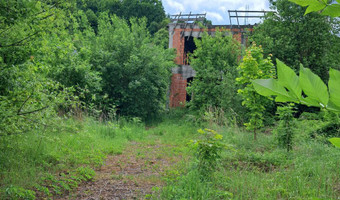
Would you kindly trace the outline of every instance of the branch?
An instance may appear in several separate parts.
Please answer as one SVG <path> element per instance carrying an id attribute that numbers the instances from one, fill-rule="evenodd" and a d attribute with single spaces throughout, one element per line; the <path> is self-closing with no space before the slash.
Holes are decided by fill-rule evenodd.
<path id="1" fill-rule="evenodd" d="M 35 110 L 23 113 L 17 113 L 17 115 L 25 115 L 30 114 L 41 111 L 49 107 L 50 106 L 45 106 L 45 107 Z"/>
<path id="2" fill-rule="evenodd" d="M 17 115 L 19 115 L 22 109 L 29 99 L 30 99 L 31 95 L 30 94 L 20 107 L 17 113 Z"/>
<path id="3" fill-rule="evenodd" d="M 20 40 L 9 45 L 4 45 L 4 46 L 0 44 L 0 48 L 7 47 L 20 46 L 20 44 L 26 40 L 27 40 L 34 36 L 35 35 L 36 35 L 41 31 L 38 31 L 34 33 L 21 40 Z"/>

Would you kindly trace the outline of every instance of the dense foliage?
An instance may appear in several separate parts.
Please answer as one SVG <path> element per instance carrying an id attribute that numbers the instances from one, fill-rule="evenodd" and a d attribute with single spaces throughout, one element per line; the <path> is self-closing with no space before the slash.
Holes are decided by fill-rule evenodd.
<path id="1" fill-rule="evenodd" d="M 128 22 L 115 16 L 113 11 L 108 14 L 99 10 L 96 12 L 98 25 L 95 29 L 91 25 L 91 20 L 83 10 L 78 9 L 77 5 L 90 6 L 90 2 L 81 4 L 74 1 L 63 2 L 45 1 L 7 1 L 1 3 L 0 52 L 1 78 L 0 92 L 1 98 L 0 104 L 1 112 L 1 134 L 9 134 L 27 131 L 24 127 L 37 126 L 58 113 L 64 113 L 75 109 L 70 107 L 71 103 L 81 109 L 99 110 L 99 113 L 106 113 L 117 106 L 121 114 L 145 118 L 155 115 L 165 107 L 165 95 L 169 82 L 169 70 L 172 65 L 173 53 L 169 50 L 164 50 L 163 40 L 151 37 L 148 31 L 146 19 L 132 19 Z M 146 10 L 158 10 L 152 14 L 163 13 L 157 22 L 164 20 L 164 12 L 161 2 L 142 2 Z M 124 14 L 126 19 L 135 15 L 131 12 Z M 122 3 L 130 3 L 118 1 Z M 136 6 L 140 5 L 136 2 Z"/>
<path id="2" fill-rule="evenodd" d="M 310 7 L 305 10 L 284 0 L 270 1 L 278 12 L 269 14 L 252 39 L 264 45 L 265 57 L 260 46 L 252 45 L 243 56 L 243 62 L 237 67 L 240 56 L 240 46 L 229 33 L 217 31 L 214 37 L 204 33 L 201 39 L 196 39 L 197 50 L 191 55 L 191 63 L 197 74 L 187 92 L 193 94 L 190 108 L 172 109 L 165 113 L 166 96 L 175 54 L 172 50 L 166 50 L 168 42 L 167 20 L 160 0 L 73 0 L 67 1 L 45 0 L 1 0 L 0 5 L 0 199 L 30 199 L 79 198 L 74 192 L 77 187 L 84 197 L 89 194 L 100 200 L 117 188 L 115 183 L 119 183 L 124 194 L 129 190 L 135 199 L 316 199 L 335 199 L 340 196 L 339 149 L 330 144 L 340 147 L 340 138 L 328 138 L 340 136 L 340 78 L 338 48 L 334 19 L 307 13 L 320 10 L 322 14 L 338 16 L 338 3 L 312 0 L 291 0 Z M 278 107 L 278 125 L 266 127 L 265 134 L 254 141 L 251 135 L 238 126 L 235 118 L 248 119 L 247 128 L 255 132 L 265 125 L 264 118 L 275 119 L 266 112 L 272 110 L 274 96 L 276 102 L 293 102 L 321 108 L 321 113 L 305 113 L 297 120 L 292 106 Z M 146 127 L 142 120 L 146 121 L 155 117 L 161 118 L 163 122 Z M 281 58 L 293 68 L 276 59 L 277 78 L 274 77 L 274 68 L 270 53 L 276 58 Z M 104 170 L 93 180 L 97 169 L 102 165 L 109 154 Z M 92 186 L 84 192 L 78 187 L 88 183 Z M 276 147 L 276 142 L 290 153 Z M 188 143 L 194 144 L 194 152 Z M 300 63 L 312 69 L 304 68 Z"/>
<path id="3" fill-rule="evenodd" d="M 60 4 L 47 1 L 40 2 L 40 1 L 5 1 L 1 2 L 0 49 L 0 131 L 0 135 L 22 134 L 33 128 L 40 126 L 46 126 L 56 115 L 57 108 L 61 105 L 69 106 L 67 102 L 70 100 L 77 100 L 74 98 L 70 99 L 69 90 L 54 79 L 49 77 L 51 66 L 44 63 L 43 59 L 39 60 L 35 58 L 39 53 L 39 48 L 43 49 L 45 46 L 41 39 L 52 32 L 61 33 L 63 22 L 66 12 L 69 7 L 69 3 L 64 3 Z"/>
<path id="4" fill-rule="evenodd" d="M 145 17 L 147 20 L 147 25 L 148 29 L 152 34 L 156 33 L 159 29 L 165 27 L 162 23 L 166 18 L 166 17 L 162 3 L 160 0 L 100 0 L 102 1 L 94 0 L 77 0 L 77 7 L 85 12 L 87 17 L 93 28 L 94 28 L 97 32 L 100 18 L 100 13 L 104 12 L 108 12 L 110 15 L 114 14 L 123 19 L 129 21 L 130 18 L 141 18 Z"/>
<path id="5" fill-rule="evenodd" d="M 207 34 L 209 33 L 204 33 L 201 39 L 195 39 L 195 43 L 197 47 L 191 58 L 191 65 L 196 72 L 196 76 L 188 89 L 188 93 L 193 93 L 193 97 L 190 103 L 190 107 L 195 110 L 205 111 L 209 107 L 221 107 L 230 112 L 230 110 L 239 107 L 240 102 L 237 96 L 231 94 L 236 94 L 237 88 L 235 84 L 235 79 L 237 76 L 237 72 L 236 68 L 237 64 L 237 57 L 239 54 L 239 44 L 233 39 L 231 35 L 222 31 L 217 31 L 214 37 Z"/>
<path id="6" fill-rule="evenodd" d="M 118 110 L 122 115 L 137 116 L 146 119 L 152 116 L 156 116 L 161 110 L 165 108 L 166 92 L 169 84 L 170 70 L 173 66 L 174 52 L 171 50 L 164 50 L 163 47 L 153 44 L 149 34 L 146 28 L 146 21 L 143 19 L 130 19 L 131 27 L 125 21 L 115 16 L 110 17 L 106 14 L 102 14 L 99 20 L 98 38 L 97 36 L 92 50 L 91 63 L 102 75 L 102 94 L 107 97 L 106 105 L 117 105 Z"/>
<path id="7" fill-rule="evenodd" d="M 293 138 L 295 134 L 296 130 L 296 121 L 293 115 L 294 113 L 294 104 L 289 104 L 282 106 L 278 107 L 277 112 L 279 120 L 279 123 L 275 130 L 276 137 L 278 142 L 278 145 L 284 148 L 286 148 L 287 152 L 293 149 Z"/>
<path id="8" fill-rule="evenodd" d="M 277 58 L 281 60 L 291 67 L 296 71 L 298 71 L 300 63 L 307 67 L 322 78 L 323 81 L 327 81 L 328 77 L 327 71 L 331 68 L 335 68 L 339 69 L 340 60 L 338 55 L 339 43 L 339 37 L 335 35 L 338 33 L 338 23 L 336 19 L 331 19 L 326 16 L 322 16 L 316 13 L 311 13 L 304 16 L 305 10 L 303 7 L 297 5 L 286 0 L 271 0 L 272 8 L 277 12 L 268 14 L 262 24 L 255 28 L 254 34 L 250 39 L 263 47 L 265 55 L 272 54 L 274 60 Z"/>

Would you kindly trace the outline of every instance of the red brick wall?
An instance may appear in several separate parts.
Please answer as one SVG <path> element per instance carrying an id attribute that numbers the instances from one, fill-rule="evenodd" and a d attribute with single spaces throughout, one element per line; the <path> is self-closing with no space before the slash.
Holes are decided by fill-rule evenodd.
<path id="1" fill-rule="evenodd" d="M 174 47 L 177 51 L 177 55 L 175 61 L 175 63 L 179 65 L 183 65 L 184 53 L 184 46 L 185 38 L 183 37 L 181 37 L 181 33 L 182 29 L 175 29 L 175 31 L 173 37 L 173 49 Z"/>
<path id="2" fill-rule="evenodd" d="M 186 98 L 186 94 L 187 80 L 183 78 L 181 74 L 173 74 L 171 79 L 170 98 L 170 107 L 180 107 L 185 106 Z"/>

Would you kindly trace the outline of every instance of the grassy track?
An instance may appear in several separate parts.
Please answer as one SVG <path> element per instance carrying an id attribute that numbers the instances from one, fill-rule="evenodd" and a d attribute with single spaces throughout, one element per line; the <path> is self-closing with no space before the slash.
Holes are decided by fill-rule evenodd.
<path id="1" fill-rule="evenodd" d="M 223 142 L 232 146 L 234 150 L 227 150 L 223 151 L 217 167 L 206 179 L 197 168 L 197 161 L 194 148 L 188 145 L 188 141 L 199 138 L 198 128 L 204 128 L 204 125 L 196 126 L 179 117 L 166 119 L 162 123 L 146 128 L 142 123 L 123 120 L 104 124 L 88 119 L 83 121 L 71 120 L 61 120 L 61 128 L 57 130 L 46 129 L 24 135 L 9 136 L 0 138 L 0 170 L 0 199 L 12 199 L 57 198 L 78 197 L 75 188 L 83 187 L 83 182 L 88 182 L 95 186 L 101 179 L 103 184 L 107 183 L 129 185 L 129 190 L 140 189 L 143 182 L 150 182 L 149 187 L 142 188 L 143 192 L 139 193 L 138 198 L 157 199 L 338 199 L 340 195 L 340 150 L 320 140 L 311 139 L 307 135 L 307 128 L 316 122 L 301 121 L 299 127 L 300 132 L 295 138 L 295 145 L 292 152 L 288 153 L 283 149 L 277 147 L 275 138 L 271 133 L 259 134 L 258 141 L 253 141 L 252 134 L 223 127 L 216 126 L 208 128 L 213 128 L 223 135 Z M 94 194 L 107 194 L 103 189 Z M 137 196 L 133 195 L 125 197 L 128 199 Z M 86 191 L 91 195 L 91 187 Z M 172 164 L 166 163 L 172 159 Z M 120 163 L 119 170 L 116 163 Z M 107 187 L 106 192 L 111 192 Z M 98 184 L 97 189 L 102 186 Z"/>

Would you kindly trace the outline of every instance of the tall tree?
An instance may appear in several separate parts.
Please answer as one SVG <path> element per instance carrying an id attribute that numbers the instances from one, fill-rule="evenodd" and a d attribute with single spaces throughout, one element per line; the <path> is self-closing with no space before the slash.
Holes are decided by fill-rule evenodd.
<path id="1" fill-rule="evenodd" d="M 109 103 L 116 105 L 121 114 L 140 117 L 146 119 L 156 115 L 160 111 L 165 108 L 165 100 L 170 74 L 170 68 L 174 66 L 173 58 L 175 53 L 169 49 L 165 50 L 163 47 L 153 44 L 146 26 L 146 19 L 132 19 L 129 26 L 126 21 L 115 16 L 111 17 L 106 13 L 102 13 L 100 17 L 98 35 L 96 42 L 92 50 L 93 53 L 91 62 L 102 75 L 103 83 L 103 95 L 107 95 L 109 99 Z"/>
<path id="2" fill-rule="evenodd" d="M 157 32 L 161 28 L 162 22 L 166 17 L 164 9 L 162 3 L 162 1 L 158 0 L 104 0 L 100 1 L 96 0 L 78 0 L 78 7 L 85 11 L 88 18 L 90 22 L 92 27 L 97 31 L 98 22 L 98 18 L 101 12 L 107 12 L 112 15 L 114 14 L 121 18 L 127 20 L 128 22 L 130 18 L 141 18 L 145 17 L 147 20 L 147 26 L 150 33 L 153 34 Z"/>
<path id="3" fill-rule="evenodd" d="M 325 81 L 328 79 L 328 70 L 330 67 L 335 68 L 339 68 L 340 61 L 338 52 L 339 46 L 339 38 L 336 34 L 337 32 L 336 27 L 337 21 L 328 17 L 319 15 L 316 13 L 311 13 L 307 15 L 304 15 L 306 9 L 286 0 L 270 0 L 271 6 L 276 12 L 267 15 L 263 23 L 258 26 L 255 30 L 251 40 L 261 45 L 262 45 L 265 55 L 273 54 L 273 61 L 277 58 L 283 61 L 293 68 L 296 72 L 299 68 L 300 63 L 309 68 L 318 75 Z"/>

